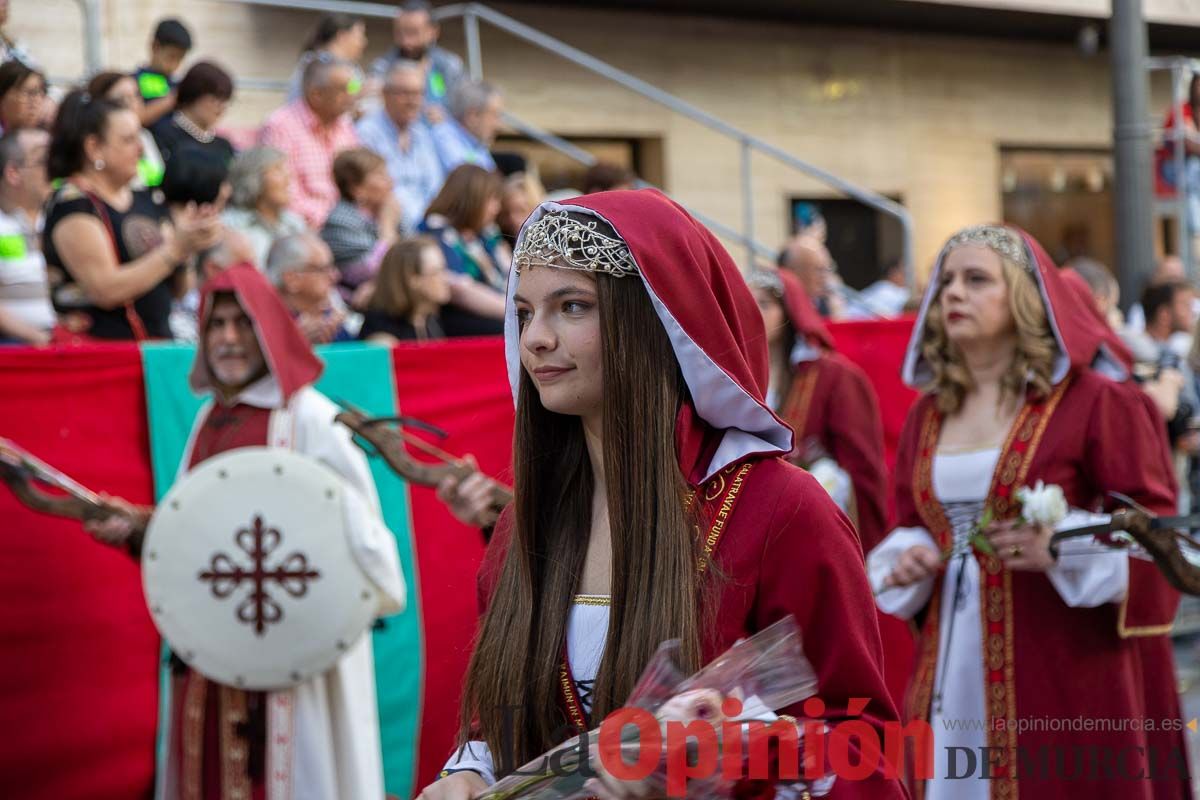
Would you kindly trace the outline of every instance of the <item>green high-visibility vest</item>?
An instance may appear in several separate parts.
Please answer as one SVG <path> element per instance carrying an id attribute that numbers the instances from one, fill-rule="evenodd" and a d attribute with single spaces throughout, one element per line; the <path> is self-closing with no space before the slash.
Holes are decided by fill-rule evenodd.
<path id="1" fill-rule="evenodd" d="M 0 259 L 7 260 L 14 260 L 23 259 L 27 253 L 26 242 L 25 235 L 18 233 L 12 234 L 0 235 Z"/>
<path id="2" fill-rule="evenodd" d="M 139 89 L 144 99 L 151 100 L 167 96 L 170 92 L 170 86 L 169 82 L 165 76 L 158 73 L 144 72 L 139 75 L 138 80 Z"/>

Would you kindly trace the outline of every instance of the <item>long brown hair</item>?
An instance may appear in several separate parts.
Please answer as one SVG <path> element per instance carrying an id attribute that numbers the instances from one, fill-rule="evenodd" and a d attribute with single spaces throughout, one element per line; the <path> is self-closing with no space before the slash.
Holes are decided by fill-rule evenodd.
<path id="1" fill-rule="evenodd" d="M 684 500 L 688 488 L 677 461 L 674 434 L 677 412 L 690 397 L 667 335 L 637 277 L 615 278 L 602 274 L 596 277 L 600 318 L 603 380 L 603 451 L 612 547 L 611 608 L 605 649 L 592 696 L 592 717 L 598 721 L 623 703 L 660 642 L 679 638 L 685 669 L 700 666 L 703 633 L 716 608 L 709 595 L 716 579 L 708 569 L 703 586 L 697 566 L 700 549 L 694 517 Z M 521 371 L 514 442 L 515 493 L 512 537 L 468 670 L 461 711 L 460 740 L 484 738 L 498 760 L 498 772 L 508 772 L 569 737 L 560 704 L 559 670 L 571 606 L 583 571 L 589 538 L 594 480 L 579 418 L 547 411 L 528 375 Z M 516 763 L 504 763 L 510 751 Z"/>
<path id="2" fill-rule="evenodd" d="M 451 171 L 441 189 L 427 207 L 426 217 L 436 214 L 445 217 L 454 229 L 478 232 L 483 228 L 487 201 L 492 198 L 501 198 L 502 180 L 497 174 L 473 164 L 462 164 Z"/>
<path id="3" fill-rule="evenodd" d="M 413 278 L 421 274 L 423 253 L 429 248 L 437 248 L 438 244 L 432 238 L 421 236 L 401 240 L 392 245 L 382 258 L 375 283 L 375 289 L 368 305 L 368 309 L 382 312 L 394 317 L 407 319 L 416 305 L 410 285 Z"/>

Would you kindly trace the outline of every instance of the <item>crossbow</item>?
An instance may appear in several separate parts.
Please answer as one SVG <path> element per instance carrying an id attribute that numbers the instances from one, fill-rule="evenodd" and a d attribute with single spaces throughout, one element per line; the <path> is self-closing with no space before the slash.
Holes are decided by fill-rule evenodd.
<path id="1" fill-rule="evenodd" d="M 1066 540 L 1093 536 L 1098 543 L 1107 548 L 1129 549 L 1132 556 L 1152 559 L 1170 585 L 1184 594 L 1200 596 L 1200 542 L 1190 536 L 1189 531 L 1200 526 L 1200 514 L 1168 517 L 1157 516 L 1125 495 L 1110 491 L 1109 495 L 1126 504 L 1124 508 L 1117 509 L 1106 522 L 1060 531 L 1053 534 L 1049 545 L 1052 554 L 1058 556 L 1058 545 Z"/>
<path id="2" fill-rule="evenodd" d="M 455 456 L 404 430 L 405 426 L 424 430 L 444 438 L 447 434 L 439 428 L 411 417 L 369 417 L 361 410 L 341 401 L 343 409 L 334 419 L 352 430 L 356 436 L 356 442 L 366 450 L 359 438 L 372 446 L 396 473 L 412 483 L 423 486 L 436 487 L 447 477 L 462 479 L 480 471 L 469 461 Z M 497 514 L 513 500 L 512 490 L 490 478 L 490 507 Z M 433 462 L 417 460 L 408 451 L 405 443 L 438 460 Z"/>
<path id="3" fill-rule="evenodd" d="M 83 522 L 105 519 L 121 513 L 97 494 L 8 439 L 0 438 L 0 479 L 6 484 L 21 503 L 36 512 L 77 520 Z M 137 553 L 145 533 L 144 526 L 137 520 L 127 545 L 132 552 Z M 38 485 L 60 490 L 63 494 L 50 494 Z"/>

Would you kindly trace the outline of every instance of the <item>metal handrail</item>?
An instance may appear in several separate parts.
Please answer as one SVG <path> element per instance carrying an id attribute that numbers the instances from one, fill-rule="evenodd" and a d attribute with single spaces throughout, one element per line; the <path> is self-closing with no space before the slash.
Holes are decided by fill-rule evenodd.
<path id="1" fill-rule="evenodd" d="M 84 40 L 84 70 L 87 75 L 93 75 L 101 69 L 103 64 L 102 45 L 99 0 L 76 0 L 82 16 Z"/>
<path id="2" fill-rule="evenodd" d="M 511 128 L 534 140 L 539 142 L 586 166 L 592 166 L 599 160 L 587 151 L 560 137 L 507 112 L 502 112 L 502 121 Z M 742 242 L 743 237 L 741 233 L 729 226 L 693 208 L 688 208 L 689 213 L 700 222 L 720 236 Z M 754 255 L 773 261 L 777 253 L 763 244 L 753 240 L 749 243 L 754 247 Z M 662 188 L 638 178 L 635 182 L 637 188 Z"/>
<path id="3" fill-rule="evenodd" d="M 1176 120 L 1175 126 L 1170 129 L 1155 129 L 1171 147 L 1175 176 L 1175 197 L 1165 204 L 1173 207 L 1176 220 L 1176 250 L 1183 261 L 1188 275 L 1195 280 L 1198 273 L 1191 238 L 1197 231 L 1192 231 L 1188 211 L 1188 190 L 1186 178 L 1186 151 L 1184 145 L 1188 133 L 1180 120 Z M 1172 84 L 1170 113 L 1174 114 L 1186 95 L 1189 81 L 1184 79 L 1187 72 L 1200 73 L 1200 60 L 1182 56 L 1152 57 L 1146 59 L 1146 68 L 1151 71 L 1162 70 L 1170 71 Z"/>
<path id="4" fill-rule="evenodd" d="M 770 254 L 774 252 L 754 239 L 753 194 L 750 164 L 752 152 L 759 152 L 797 170 L 847 196 L 896 219 L 902 227 L 905 266 L 909 285 L 915 285 L 915 267 L 913 221 L 907 209 L 887 197 L 842 179 L 710 114 L 691 104 L 599 59 L 482 4 L 470 2 L 435 8 L 433 14 L 438 21 L 463 18 L 469 72 L 476 80 L 483 75 L 478 21 L 482 20 L 512 35 L 616 83 L 737 142 L 741 150 L 742 231 L 738 232 L 721 224 L 722 234 L 744 245 L 752 266 L 757 255 Z M 349 13 L 365 17 L 390 18 L 396 13 L 396 6 L 351 0 L 218 0 L 223 2 L 317 11 Z"/>

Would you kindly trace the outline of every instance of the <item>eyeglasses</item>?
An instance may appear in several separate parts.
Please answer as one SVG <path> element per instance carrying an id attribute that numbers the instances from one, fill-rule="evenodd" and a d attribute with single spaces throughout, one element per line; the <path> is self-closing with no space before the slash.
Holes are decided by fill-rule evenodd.
<path id="1" fill-rule="evenodd" d="M 25 88 L 12 90 L 15 95 L 24 100 L 35 100 L 45 97 L 47 93 L 45 87 L 39 87 L 37 88 Z"/>
<path id="2" fill-rule="evenodd" d="M 334 273 L 338 270 L 332 262 L 327 262 L 322 264 L 309 264 L 295 271 L 300 272 L 317 274 L 328 273 Z"/>

